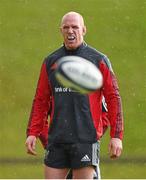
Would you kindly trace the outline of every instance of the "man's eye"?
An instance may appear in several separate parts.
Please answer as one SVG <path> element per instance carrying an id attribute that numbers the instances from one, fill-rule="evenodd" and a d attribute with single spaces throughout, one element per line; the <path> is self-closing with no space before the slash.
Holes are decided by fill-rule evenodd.
<path id="1" fill-rule="evenodd" d="M 78 29 L 78 26 L 74 26 L 71 28 L 75 29 Z"/>
<path id="2" fill-rule="evenodd" d="M 69 29 L 69 27 L 68 26 L 64 26 L 63 29 Z"/>

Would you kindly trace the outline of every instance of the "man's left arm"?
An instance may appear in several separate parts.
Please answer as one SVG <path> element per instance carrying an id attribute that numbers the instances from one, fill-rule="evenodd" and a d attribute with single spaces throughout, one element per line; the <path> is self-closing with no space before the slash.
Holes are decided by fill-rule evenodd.
<path id="1" fill-rule="evenodd" d="M 113 158 L 119 157 L 121 155 L 122 149 L 123 130 L 123 116 L 121 98 L 119 92 L 119 90 L 116 78 L 111 66 L 111 65 L 108 59 L 106 57 L 101 60 L 99 67 L 102 73 L 103 77 L 103 94 L 105 98 L 107 104 L 108 112 L 108 117 L 110 124 L 111 130 L 110 128 L 110 133 L 111 139 L 109 145 L 109 149 L 110 157 Z"/>

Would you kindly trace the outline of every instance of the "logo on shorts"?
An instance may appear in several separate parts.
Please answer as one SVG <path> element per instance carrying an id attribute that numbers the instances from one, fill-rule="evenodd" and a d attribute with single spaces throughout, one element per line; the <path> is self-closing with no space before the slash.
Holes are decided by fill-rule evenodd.
<path id="1" fill-rule="evenodd" d="M 91 161 L 89 157 L 87 156 L 89 155 L 85 155 L 81 160 L 81 162 L 90 161 Z"/>

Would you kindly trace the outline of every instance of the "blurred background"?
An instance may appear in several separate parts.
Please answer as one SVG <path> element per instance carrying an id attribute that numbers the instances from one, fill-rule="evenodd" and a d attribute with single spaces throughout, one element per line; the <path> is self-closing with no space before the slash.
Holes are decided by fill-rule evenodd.
<path id="1" fill-rule="evenodd" d="M 0 0 L 0 146 L 0 178 L 43 178 L 43 163 L 44 151 L 40 143 L 37 144 L 37 157 L 32 157 L 27 155 L 25 150 L 26 128 L 30 111 L 41 66 L 43 59 L 62 44 L 62 39 L 59 30 L 60 21 L 62 16 L 69 11 L 76 11 L 83 14 L 87 28 L 87 34 L 85 38 L 86 42 L 94 47 L 108 56 L 111 61 L 119 83 L 123 104 L 125 124 L 125 132 L 123 144 L 124 148 L 122 156 L 117 160 L 110 160 L 108 153 L 109 132 L 107 132 L 101 142 L 101 160 L 100 162 L 102 178 L 116 178 L 120 179 L 129 178 L 146 178 L 146 114 L 146 44 L 146 0 Z"/>

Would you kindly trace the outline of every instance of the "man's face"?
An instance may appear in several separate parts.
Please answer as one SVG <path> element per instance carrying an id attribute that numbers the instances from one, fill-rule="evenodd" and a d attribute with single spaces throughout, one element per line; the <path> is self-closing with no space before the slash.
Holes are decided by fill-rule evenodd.
<path id="1" fill-rule="evenodd" d="M 86 29 L 80 17 L 81 16 L 70 15 L 66 17 L 65 17 L 62 22 L 61 27 L 61 32 L 63 36 L 64 40 L 64 43 L 67 49 L 75 49 L 81 45 L 83 41 L 83 36 L 85 35 L 86 31 Z"/>

